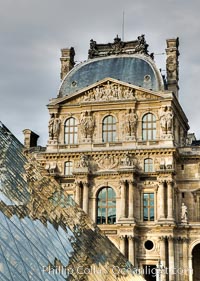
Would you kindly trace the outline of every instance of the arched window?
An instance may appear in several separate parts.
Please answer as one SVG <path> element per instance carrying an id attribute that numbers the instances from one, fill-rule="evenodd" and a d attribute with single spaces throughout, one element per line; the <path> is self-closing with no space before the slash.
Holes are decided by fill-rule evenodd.
<path id="1" fill-rule="evenodd" d="M 72 118 L 67 119 L 65 123 L 64 131 L 65 137 L 64 135 L 65 143 L 66 144 L 76 144 L 77 142 L 77 123 L 75 118 L 71 117 Z"/>
<path id="2" fill-rule="evenodd" d="M 71 161 L 66 161 L 68 162 L 65 162 L 64 170 L 64 174 L 67 175 L 72 175 L 72 170 L 73 166 Z"/>
<path id="3" fill-rule="evenodd" d="M 153 172 L 154 170 L 153 159 L 149 158 L 146 158 L 144 161 L 144 172 Z"/>
<path id="4" fill-rule="evenodd" d="M 98 194 L 97 203 L 97 224 L 114 224 L 116 221 L 116 195 L 114 190 L 110 187 L 104 187 L 106 188 L 102 188 Z"/>
<path id="5" fill-rule="evenodd" d="M 146 141 L 147 140 L 156 140 L 156 116 L 151 113 L 145 114 L 142 120 L 142 139 Z"/>
<path id="6" fill-rule="evenodd" d="M 102 136 L 103 142 L 114 142 L 116 138 L 116 121 L 115 117 L 112 116 L 112 115 L 108 115 L 110 116 L 106 116 L 103 120 L 102 129 Z"/>

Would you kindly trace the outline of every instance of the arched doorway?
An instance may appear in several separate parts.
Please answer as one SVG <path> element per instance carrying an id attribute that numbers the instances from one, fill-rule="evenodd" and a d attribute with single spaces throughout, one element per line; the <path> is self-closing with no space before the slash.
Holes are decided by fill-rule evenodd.
<path id="1" fill-rule="evenodd" d="M 200 261 L 200 243 L 198 244 L 193 248 L 192 253 L 192 259 L 193 275 L 193 281 L 200 281 L 200 265 L 199 267 Z"/>

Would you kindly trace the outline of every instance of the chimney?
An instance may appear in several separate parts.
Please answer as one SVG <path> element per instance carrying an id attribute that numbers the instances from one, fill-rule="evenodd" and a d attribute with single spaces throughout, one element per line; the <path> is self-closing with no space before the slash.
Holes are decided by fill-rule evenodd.
<path id="1" fill-rule="evenodd" d="M 178 83 L 179 79 L 179 63 L 178 59 L 179 55 L 179 48 L 178 50 L 179 44 L 179 38 L 175 38 L 177 39 L 168 39 L 166 40 L 167 44 L 166 53 L 167 57 L 166 62 L 167 80 L 168 90 L 173 91 L 177 98 L 178 98 L 178 93 L 179 87 Z"/>
<path id="2" fill-rule="evenodd" d="M 69 50 L 69 48 L 61 49 L 61 59 L 60 57 L 61 65 L 61 70 L 60 77 L 62 81 L 63 79 L 69 71 L 73 68 L 75 64 L 74 60 L 75 52 L 73 47 L 72 46 Z"/>
<path id="3" fill-rule="evenodd" d="M 29 129 L 25 129 L 24 131 L 23 129 L 24 139 L 24 145 L 26 149 L 28 149 L 32 147 L 37 147 L 37 141 L 39 137 L 38 135 Z"/>

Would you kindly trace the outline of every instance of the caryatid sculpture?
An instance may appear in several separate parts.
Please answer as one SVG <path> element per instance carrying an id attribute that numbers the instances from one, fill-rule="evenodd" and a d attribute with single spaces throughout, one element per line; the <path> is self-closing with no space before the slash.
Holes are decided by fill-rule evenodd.
<path id="1" fill-rule="evenodd" d="M 160 115 L 160 123 L 163 133 L 167 134 L 171 134 L 172 133 L 173 125 L 173 120 L 174 114 L 173 116 L 172 108 L 170 106 L 166 106 L 162 111 Z"/>
<path id="2" fill-rule="evenodd" d="M 84 138 L 92 138 L 94 132 L 95 124 L 94 118 L 91 115 L 91 113 L 86 111 L 87 112 L 85 112 L 81 114 L 80 127 L 81 132 Z"/>
<path id="3" fill-rule="evenodd" d="M 136 114 L 134 109 L 129 109 L 127 113 L 125 115 L 125 119 L 124 126 L 125 134 L 129 136 L 134 136 L 134 138 L 136 134 L 137 122 L 138 119 L 137 114 Z"/>

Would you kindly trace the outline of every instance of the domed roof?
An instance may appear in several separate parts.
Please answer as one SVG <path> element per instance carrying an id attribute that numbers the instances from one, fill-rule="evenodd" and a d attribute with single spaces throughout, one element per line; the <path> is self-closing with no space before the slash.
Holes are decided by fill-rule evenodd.
<path id="1" fill-rule="evenodd" d="M 67 74 L 62 83 L 60 88 L 59 95 L 60 97 L 64 96 L 69 95 L 84 88 L 101 80 L 108 77 L 112 78 L 138 86 L 143 88 L 150 89 L 154 91 L 158 91 L 163 89 L 163 82 L 162 77 L 160 73 L 156 67 L 154 61 L 150 57 L 142 55 L 135 54 L 133 55 L 117 55 L 106 57 L 89 60 L 76 66 Z"/>

